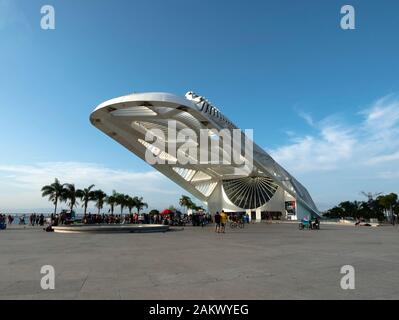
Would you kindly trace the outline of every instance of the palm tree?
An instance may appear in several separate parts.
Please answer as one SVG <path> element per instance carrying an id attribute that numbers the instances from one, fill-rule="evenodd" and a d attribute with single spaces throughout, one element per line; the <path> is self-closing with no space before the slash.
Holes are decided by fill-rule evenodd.
<path id="1" fill-rule="evenodd" d="M 196 211 L 199 211 L 204 210 L 202 206 L 197 206 L 196 204 L 192 204 L 194 205 L 189 209 L 192 209 Z"/>
<path id="2" fill-rule="evenodd" d="M 140 210 L 144 208 L 144 207 L 148 208 L 148 204 L 144 202 L 143 201 L 143 197 L 134 197 L 135 205 L 135 209 L 136 207 L 139 215 Z"/>
<path id="3" fill-rule="evenodd" d="M 129 195 L 125 195 L 125 204 L 126 206 L 129 210 L 129 214 L 132 214 L 132 210 L 135 206 L 136 202 L 134 198 L 130 197 Z"/>
<path id="4" fill-rule="evenodd" d="M 106 193 L 101 190 L 95 190 L 94 192 L 93 190 L 94 199 L 92 199 L 96 201 L 96 206 L 98 209 L 98 214 L 100 214 L 100 211 L 103 209 L 104 203 L 107 197 Z"/>
<path id="5" fill-rule="evenodd" d="M 124 207 L 125 209 L 126 203 L 126 197 L 125 195 L 121 193 L 117 193 L 116 196 L 116 204 L 120 206 L 121 212 L 121 216 L 123 212 Z"/>
<path id="6" fill-rule="evenodd" d="M 65 187 L 61 196 L 61 198 L 60 200 L 67 202 L 69 199 L 69 206 L 72 213 L 73 209 L 77 204 L 78 190 L 77 191 L 74 184 L 65 184 Z"/>
<path id="7" fill-rule="evenodd" d="M 118 195 L 115 190 L 113 190 L 112 195 L 107 196 L 106 201 L 106 203 L 110 206 L 111 214 L 115 213 L 114 212 L 114 208 L 117 203 L 117 195 Z"/>
<path id="8" fill-rule="evenodd" d="M 42 187 L 41 191 L 42 193 L 42 197 L 49 197 L 49 201 L 52 201 L 55 207 L 54 208 L 54 214 L 58 213 L 57 212 L 57 209 L 58 201 L 61 200 L 62 195 L 64 191 L 64 185 L 60 183 L 58 179 L 56 177 L 54 183 Z"/>
<path id="9" fill-rule="evenodd" d="M 89 201 L 91 201 L 95 199 L 94 196 L 94 191 L 92 191 L 92 188 L 94 188 L 94 185 L 90 185 L 88 188 L 84 188 L 82 191 L 81 189 L 77 190 L 77 196 L 83 201 L 82 206 L 83 208 L 84 206 L 84 215 L 86 215 L 88 205 Z"/>
<path id="10" fill-rule="evenodd" d="M 382 196 L 379 196 L 377 199 L 378 203 L 384 208 L 386 213 L 388 213 L 392 223 L 394 224 L 394 219 L 393 210 L 398 200 L 398 195 L 394 193 L 390 193 L 390 194 Z"/>
<path id="11" fill-rule="evenodd" d="M 191 199 L 190 197 L 183 195 L 182 196 L 179 200 L 179 203 L 181 207 L 185 207 L 186 209 L 186 210 L 192 207 L 194 204 Z"/>
<path id="12" fill-rule="evenodd" d="M 155 209 L 154 209 L 150 211 L 149 214 L 149 215 L 153 216 L 154 215 L 159 215 L 159 211 Z"/>

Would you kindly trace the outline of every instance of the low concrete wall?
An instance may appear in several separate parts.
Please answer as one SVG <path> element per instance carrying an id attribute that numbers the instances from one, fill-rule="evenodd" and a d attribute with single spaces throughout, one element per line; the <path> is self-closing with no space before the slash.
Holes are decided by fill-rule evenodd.
<path id="1" fill-rule="evenodd" d="M 169 230 L 169 225 L 149 224 L 125 225 L 81 225 L 77 225 L 59 226 L 53 227 L 54 232 L 61 233 L 130 233 L 161 232 L 165 232 Z"/>

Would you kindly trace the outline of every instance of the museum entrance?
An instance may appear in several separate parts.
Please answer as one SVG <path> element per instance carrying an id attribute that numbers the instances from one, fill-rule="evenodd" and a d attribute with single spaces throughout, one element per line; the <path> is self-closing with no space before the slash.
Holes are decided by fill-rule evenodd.
<path id="1" fill-rule="evenodd" d="M 280 211 L 262 211 L 261 214 L 261 221 L 281 220 L 282 214 L 282 212 Z"/>

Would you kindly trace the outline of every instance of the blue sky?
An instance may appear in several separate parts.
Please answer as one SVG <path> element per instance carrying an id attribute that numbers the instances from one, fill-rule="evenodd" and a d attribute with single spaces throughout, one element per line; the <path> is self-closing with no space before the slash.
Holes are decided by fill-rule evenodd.
<path id="1" fill-rule="evenodd" d="M 183 191 L 119 145 L 90 125 L 88 118 L 95 106 L 105 100 L 137 91 L 164 91 L 184 95 L 185 91 L 193 90 L 207 97 L 241 128 L 254 129 L 254 140 L 268 151 L 306 186 L 321 210 L 345 199 L 361 199 L 360 191 L 385 192 L 399 192 L 399 40 L 399 2 L 393 1 L 250 1 L 166 0 L 147 1 L 72 0 L 46 1 L 0 0 L 0 151 L 0 210 L 26 210 L 51 207 L 46 200 L 40 198 L 40 186 L 57 176 L 65 182 L 74 182 L 80 187 L 93 183 L 109 192 L 113 189 L 144 196 L 151 207 L 162 207 L 175 203 Z M 340 8 L 345 4 L 352 4 L 356 11 L 356 30 L 341 30 L 340 25 Z M 53 5 L 56 13 L 56 30 L 40 29 L 40 7 L 45 4 Z"/>

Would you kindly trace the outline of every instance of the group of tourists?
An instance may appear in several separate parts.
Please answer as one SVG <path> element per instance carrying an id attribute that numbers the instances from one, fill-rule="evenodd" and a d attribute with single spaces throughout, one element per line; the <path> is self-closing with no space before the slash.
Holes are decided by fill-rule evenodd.
<path id="1" fill-rule="evenodd" d="M 4 214 L 0 214 L 0 224 L 2 224 L 6 225 L 6 222 L 9 226 L 10 225 L 12 224 L 14 220 L 14 216 L 10 215 L 10 214 L 8 215 Z"/>
<path id="2" fill-rule="evenodd" d="M 44 215 L 42 214 L 37 214 L 33 213 L 35 214 L 31 214 L 29 218 L 29 225 L 33 226 L 37 225 L 38 226 L 43 226 L 45 221 Z"/>
<path id="3" fill-rule="evenodd" d="M 245 223 L 249 223 L 250 221 L 249 215 L 247 214 L 234 213 L 226 214 L 223 209 L 220 213 L 218 212 L 217 211 L 214 217 L 215 223 L 215 232 L 220 233 L 225 233 L 226 228 L 226 224 L 230 221 L 231 223 L 236 225 L 239 224 L 243 227 Z"/>
<path id="4" fill-rule="evenodd" d="M 225 227 L 228 220 L 228 217 L 226 213 L 222 210 L 220 214 L 218 213 L 220 212 L 216 212 L 214 219 L 215 219 L 215 232 L 220 233 L 225 233 Z"/>
<path id="5" fill-rule="evenodd" d="M 29 225 L 32 226 L 43 226 L 45 221 L 45 218 L 43 214 L 38 214 L 32 213 L 34 214 L 29 215 Z M 15 217 L 14 215 L 8 214 L 9 215 L 4 214 L 0 214 L 0 224 L 4 225 L 9 224 L 7 225 L 11 225 L 14 223 Z M 26 225 L 25 218 L 26 220 L 26 216 L 24 213 L 23 215 L 17 216 L 19 225 Z"/>

